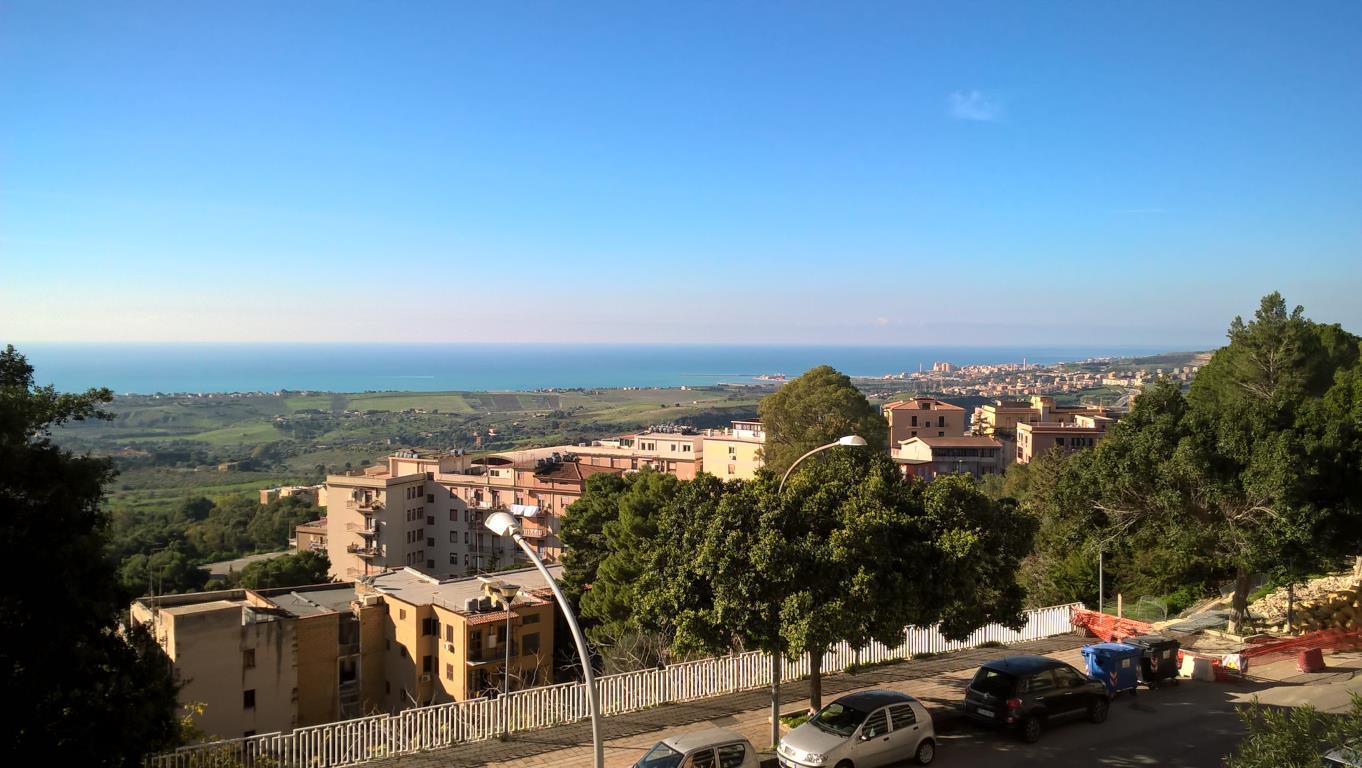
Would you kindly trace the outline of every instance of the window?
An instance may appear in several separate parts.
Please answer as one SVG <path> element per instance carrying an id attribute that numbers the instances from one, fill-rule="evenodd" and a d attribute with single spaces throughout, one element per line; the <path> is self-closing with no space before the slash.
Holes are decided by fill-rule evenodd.
<path id="1" fill-rule="evenodd" d="M 255 667 L 256 663 L 255 650 L 253 649 L 243 650 L 243 668 L 249 669 Z"/>
<path id="2" fill-rule="evenodd" d="M 913 430 L 910 435 L 910 437 L 917 437 L 919 433 L 915 430 Z"/>
<path id="3" fill-rule="evenodd" d="M 938 433 L 938 437 L 944 437 L 945 434 L 944 431 L 939 431 Z"/>
<path id="4" fill-rule="evenodd" d="M 464 542 L 463 542 L 465 546 L 469 545 L 469 535 L 468 531 L 464 531 Z"/>
<path id="5" fill-rule="evenodd" d="M 458 565 L 458 558 L 457 553 L 450 553 L 449 558 L 449 565 L 453 566 L 454 565 Z"/>
<path id="6" fill-rule="evenodd" d="M 449 513 L 450 521 L 453 522 L 458 522 L 458 509 L 451 509 Z M 455 540 L 454 539 L 454 532 L 451 532 L 451 541 Z"/>
<path id="7" fill-rule="evenodd" d="M 422 674 L 430 674 L 433 668 L 433 660 L 431 655 L 424 655 L 422 661 Z"/>
<path id="8" fill-rule="evenodd" d="M 433 515 L 426 515 L 426 524 L 433 526 L 435 523 L 435 519 Z"/>
<path id="9" fill-rule="evenodd" d="M 717 751 L 718 763 L 719 768 L 741 768 L 745 759 L 745 747 L 741 744 L 730 744 L 718 747 Z"/>
<path id="10" fill-rule="evenodd" d="M 1083 683 L 1085 680 L 1071 669 L 1061 667 L 1053 670 L 1056 685 L 1059 687 L 1075 687 Z"/>
<path id="11" fill-rule="evenodd" d="M 427 547 L 435 547 L 435 539 L 432 537 L 427 537 L 426 541 Z"/>
<path id="12" fill-rule="evenodd" d="M 862 728 L 862 737 L 868 739 L 882 735 L 888 731 L 888 723 L 886 710 L 882 709 L 872 714 L 866 721 Z"/>
<path id="13" fill-rule="evenodd" d="M 1027 681 L 1026 691 L 1030 693 L 1044 692 L 1052 690 L 1056 687 L 1054 676 L 1051 670 L 1045 670 L 1032 675 Z"/>
<path id="14" fill-rule="evenodd" d="M 736 446 L 728 446 L 728 452 L 731 458 L 736 455 Z"/>
<path id="15" fill-rule="evenodd" d="M 736 475 L 736 466 L 733 464 L 729 464 L 727 467 L 727 475 Z"/>
<path id="16" fill-rule="evenodd" d="M 435 618 L 426 618 L 422 620 L 422 636 L 428 636 L 433 635 L 438 636 L 439 630 L 438 620 Z"/>
<path id="17" fill-rule="evenodd" d="M 429 503 L 434 503 L 434 495 L 432 494 L 427 494 L 426 498 L 426 502 Z"/>
<path id="18" fill-rule="evenodd" d="M 945 427 L 945 420 L 944 416 L 938 416 L 938 422 L 937 427 Z"/>
<path id="19" fill-rule="evenodd" d="M 897 729 L 903 728 L 911 725 L 916 722 L 916 715 L 911 704 L 904 704 L 890 705 L 889 710 L 893 727 Z"/>
<path id="20" fill-rule="evenodd" d="M 435 569 L 435 561 L 432 559 L 427 559 L 426 563 L 428 569 Z"/>
<path id="21" fill-rule="evenodd" d="M 447 680 L 454 680 L 454 666 L 451 664 L 446 664 L 446 672 L 445 676 Z"/>
<path id="22" fill-rule="evenodd" d="M 540 620 L 540 614 L 536 613 L 533 613 L 522 616 L 522 625 L 537 624 Z"/>
<path id="23" fill-rule="evenodd" d="M 918 417 L 914 414 L 911 418 L 910 426 L 918 426 Z"/>
<path id="24" fill-rule="evenodd" d="M 716 768 L 715 752 L 711 749 L 707 749 L 693 754 L 690 764 L 694 768 Z"/>
<path id="25" fill-rule="evenodd" d="M 446 642 L 452 643 L 454 638 L 453 637 L 453 624 L 445 624 L 445 638 Z"/>
<path id="26" fill-rule="evenodd" d="M 246 709 L 253 709 L 255 706 L 255 689 L 251 689 L 243 691 L 243 707 Z"/>
<path id="27" fill-rule="evenodd" d="M 406 616 L 406 612 L 405 609 L 399 609 L 399 620 L 405 620 Z"/>
<path id="28" fill-rule="evenodd" d="M 1062 437 L 1055 437 L 1055 446 L 1064 446 L 1066 440 Z"/>
<path id="29" fill-rule="evenodd" d="M 457 542 L 457 532 L 453 531 L 449 531 L 449 542 L 456 544 Z"/>
<path id="30" fill-rule="evenodd" d="M 522 655 L 532 655 L 538 653 L 540 649 L 539 634 L 537 632 L 522 635 Z"/>

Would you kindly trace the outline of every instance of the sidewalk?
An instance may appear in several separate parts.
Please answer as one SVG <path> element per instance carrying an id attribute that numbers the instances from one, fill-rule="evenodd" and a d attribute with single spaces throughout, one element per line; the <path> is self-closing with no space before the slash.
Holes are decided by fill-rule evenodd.
<path id="1" fill-rule="evenodd" d="M 932 713 L 936 729 L 942 733 L 957 727 L 962 716 L 957 709 L 975 669 L 984 661 L 1016 654 L 1049 654 L 1078 666 L 1080 660 L 1079 647 L 1093 641 L 1074 635 L 1064 635 L 1005 647 L 975 649 L 866 669 L 858 673 L 823 676 L 824 703 L 844 693 L 867 688 L 887 688 L 911 694 L 923 702 Z M 744 734 L 758 750 L 768 750 L 770 689 L 761 689 L 608 717 L 602 721 L 606 765 L 612 768 L 628 768 L 659 740 L 672 734 L 717 726 Z M 550 729 L 513 734 L 508 741 L 482 741 L 429 752 L 398 756 L 366 764 L 384 768 L 458 768 L 480 766 L 491 768 L 532 767 L 590 768 L 592 762 L 591 725 L 586 721 Z M 782 685 L 782 712 L 799 711 L 808 708 L 808 680 Z"/>

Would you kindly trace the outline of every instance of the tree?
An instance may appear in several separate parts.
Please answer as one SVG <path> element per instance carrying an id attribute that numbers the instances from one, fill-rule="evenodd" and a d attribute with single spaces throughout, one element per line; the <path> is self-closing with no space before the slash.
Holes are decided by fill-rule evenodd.
<path id="1" fill-rule="evenodd" d="M 250 563 L 240 573 L 240 585 L 249 589 L 263 589 L 321 584 L 329 582 L 329 559 L 324 553 L 304 551 L 294 554 L 286 555 Z"/>
<path id="2" fill-rule="evenodd" d="M 764 465 L 778 475 L 782 473 L 807 451 L 834 441 L 840 437 L 854 434 L 863 437 L 872 448 L 883 450 L 888 447 L 888 425 L 883 416 L 852 384 L 849 378 L 829 366 L 823 365 L 812 369 L 785 384 L 759 404 L 759 412 L 767 437 L 763 450 Z"/>
<path id="3" fill-rule="evenodd" d="M 1252 322 L 1235 318 L 1229 329 L 1230 344 L 1218 351 L 1199 374 L 1186 397 L 1171 381 L 1148 386 L 1129 413 L 1094 450 L 1086 480 L 1095 490 L 1093 523 L 1106 526 L 1105 537 L 1147 536 L 1153 532 L 1189 551 L 1204 550 L 1211 559 L 1233 570 L 1236 585 L 1232 606 L 1232 626 L 1244 623 L 1250 575 L 1256 570 L 1289 570 L 1297 573 L 1326 563 L 1346 550 L 1355 553 L 1359 544 L 1356 475 L 1349 473 L 1359 452 L 1355 433 L 1331 426 L 1331 419 L 1346 418 L 1350 372 L 1358 363 L 1358 339 L 1336 327 L 1307 321 L 1300 307 L 1288 313 L 1279 294 L 1266 296 Z M 1348 533 L 1331 537 L 1324 532 Z"/>
<path id="4" fill-rule="evenodd" d="M 1310 705 L 1295 707 L 1272 707 L 1261 704 L 1256 697 L 1250 704 L 1238 707 L 1238 713 L 1248 733 L 1233 754 L 1225 759 L 1226 768 L 1315 768 L 1323 764 L 1322 757 L 1330 751 L 1350 745 L 1355 750 L 1362 735 L 1362 696 L 1353 693 L 1350 712 L 1342 715 L 1325 714 Z"/>
<path id="5" fill-rule="evenodd" d="M 605 531 L 606 524 L 619 518 L 618 497 L 628 486 L 629 480 L 627 476 L 611 473 L 597 473 L 588 477 L 584 485 L 583 494 L 566 509 L 561 522 L 560 538 L 563 543 L 562 570 L 561 582 L 565 595 L 578 608 L 584 587 L 595 583 L 600 563 L 609 551 Z"/>
<path id="6" fill-rule="evenodd" d="M 658 543 L 652 547 L 651 567 L 644 571 L 635 621 L 666 631 L 678 651 L 720 652 L 753 648 L 786 656 L 810 653 L 813 706 L 821 706 L 821 656 L 841 640 L 861 648 L 873 640 L 896 646 L 905 626 L 941 623 L 948 637 L 962 637 L 991 620 L 1020 625 L 1022 596 L 1014 581 L 1017 564 L 1030 545 L 1030 522 L 979 492 L 968 478 L 944 479 L 930 485 L 906 485 L 886 454 L 863 450 L 837 452 L 792 477 L 782 499 L 774 473 L 762 472 L 754 481 L 725 484 L 707 473 L 684 485 L 657 516 Z"/>
<path id="7" fill-rule="evenodd" d="M 169 666 L 150 637 L 142 631 L 119 632 L 120 614 L 126 608 L 115 567 L 106 550 L 108 519 L 99 506 L 113 469 L 107 460 L 74 455 L 51 444 L 50 429 L 65 422 L 108 417 L 99 407 L 113 400 L 108 389 L 93 389 L 81 394 L 58 394 L 53 387 L 35 387 L 32 366 L 10 345 L 0 355 L 0 546 L 11 555 L 14 572 L 29 576 L 14 580 L 0 595 L 0 618 L 10 630 L 0 638 L 0 689 L 23 693 L 25 703 L 3 719 L 0 734 L 12 754 L 74 765 L 137 766 L 145 753 L 173 746 L 177 736 L 176 689 Z"/>

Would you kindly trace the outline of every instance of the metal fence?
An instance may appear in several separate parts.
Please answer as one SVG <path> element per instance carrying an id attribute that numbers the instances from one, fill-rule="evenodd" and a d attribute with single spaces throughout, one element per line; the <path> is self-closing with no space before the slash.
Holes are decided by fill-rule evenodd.
<path id="1" fill-rule="evenodd" d="M 258 768 L 278 766 L 321 768 L 350 765 L 383 757 L 441 748 L 492 738 L 504 732 L 526 731 L 573 723 L 590 717 L 583 683 L 568 683 L 513 692 L 501 697 L 448 703 L 300 728 L 287 733 L 274 733 L 184 747 L 174 752 L 149 757 L 144 764 L 149 768 L 216 768 L 237 763 Z M 598 677 L 602 715 L 622 714 L 664 704 L 691 701 L 770 685 L 771 658 L 759 651 L 675 664 L 664 668 Z M 1010 644 L 1073 632 L 1070 617 L 1078 603 L 1027 611 L 1027 622 L 1019 632 L 999 625 L 984 626 L 962 641 L 947 641 L 936 628 L 906 627 L 901 642 L 891 647 L 875 641 L 858 651 L 843 642 L 824 655 L 822 669 L 830 674 L 857 665 L 870 665 L 905 659 L 919 654 L 948 652 L 993 643 Z M 783 678 L 788 681 L 808 676 L 810 659 L 808 655 L 784 663 Z"/>

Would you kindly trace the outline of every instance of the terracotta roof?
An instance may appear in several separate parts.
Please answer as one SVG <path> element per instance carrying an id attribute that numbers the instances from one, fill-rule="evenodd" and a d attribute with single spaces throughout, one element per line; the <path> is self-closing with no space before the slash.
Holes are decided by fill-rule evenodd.
<path id="1" fill-rule="evenodd" d="M 573 481 L 583 481 L 589 476 L 603 472 L 607 473 L 622 474 L 625 469 L 593 465 L 575 461 L 573 462 L 560 462 L 550 471 L 539 473 L 537 464 L 530 462 L 526 462 L 515 465 L 515 469 L 525 471 L 536 470 L 536 478 L 544 480 Z"/>
<path id="2" fill-rule="evenodd" d="M 938 399 L 922 397 L 898 401 L 885 405 L 883 409 L 890 410 L 906 409 L 919 410 L 948 410 L 963 411 L 964 408 Z M 928 403 L 932 406 L 927 409 L 921 409 L 921 403 Z"/>

